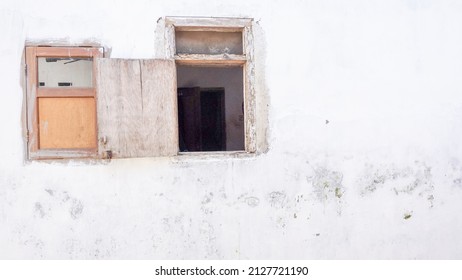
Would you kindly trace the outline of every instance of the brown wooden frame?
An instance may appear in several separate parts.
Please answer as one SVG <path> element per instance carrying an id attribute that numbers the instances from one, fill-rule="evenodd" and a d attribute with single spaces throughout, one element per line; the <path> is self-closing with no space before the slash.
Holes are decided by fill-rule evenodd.
<path id="1" fill-rule="evenodd" d="M 254 70 L 255 72 L 253 32 L 252 29 L 253 23 L 253 19 L 247 18 L 213 18 L 191 17 L 166 17 L 165 21 L 166 25 L 166 36 L 167 58 L 174 58 L 177 65 L 213 66 L 217 66 L 221 67 L 243 65 L 244 85 L 244 113 L 245 135 L 245 152 L 254 154 L 257 150 L 256 121 L 256 104 Z M 205 54 L 176 54 L 175 31 L 205 31 L 228 32 L 242 32 L 243 40 L 243 55 L 227 54 L 215 54 L 211 55 Z M 227 154 L 236 153 L 236 151 L 230 152 L 223 151 Z M 211 153 L 207 151 L 205 154 Z"/>
<path id="2" fill-rule="evenodd" d="M 102 48 L 96 47 L 52 47 L 28 46 L 25 48 L 26 66 L 26 109 L 27 115 L 26 119 L 27 131 L 27 139 L 28 159 L 39 159 L 74 158 L 92 158 L 97 156 L 98 139 L 95 139 L 95 147 L 82 149 L 40 149 L 39 144 L 39 137 L 37 101 L 39 97 L 86 97 L 93 98 L 95 103 L 95 109 L 96 111 L 96 79 L 95 62 L 93 65 L 93 88 L 70 88 L 66 89 L 60 88 L 42 88 L 38 87 L 38 68 L 37 57 L 70 57 L 93 58 L 93 63 L 96 58 L 103 57 L 104 52 Z M 95 129 L 97 130 L 97 115 L 95 111 Z M 95 131 L 95 138 L 99 134 Z"/>

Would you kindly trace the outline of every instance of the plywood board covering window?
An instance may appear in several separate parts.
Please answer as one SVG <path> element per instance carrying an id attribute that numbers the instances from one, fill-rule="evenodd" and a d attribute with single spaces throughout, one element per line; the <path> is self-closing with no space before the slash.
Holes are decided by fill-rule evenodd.
<path id="1" fill-rule="evenodd" d="M 39 138 L 39 145 L 40 149 L 80 149 L 85 148 L 90 149 L 96 147 L 96 125 L 95 121 L 96 117 L 95 103 L 94 98 L 79 97 L 61 98 L 55 98 L 43 97 L 38 99 Z"/>

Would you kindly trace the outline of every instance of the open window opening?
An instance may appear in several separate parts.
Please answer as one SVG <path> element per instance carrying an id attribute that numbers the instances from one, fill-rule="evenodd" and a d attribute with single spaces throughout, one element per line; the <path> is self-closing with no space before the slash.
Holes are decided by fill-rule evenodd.
<path id="1" fill-rule="evenodd" d="M 219 151 L 245 151 L 244 111 L 243 104 L 243 68 L 239 66 L 229 67 L 211 67 L 183 66 L 179 65 L 177 69 L 179 138 L 180 152 Z"/>
<path id="2" fill-rule="evenodd" d="M 253 130 L 253 90 L 250 86 L 249 71 L 254 66 L 250 60 L 252 56 L 249 48 L 250 20 L 246 19 L 210 19 L 169 18 L 168 22 L 173 24 L 174 44 L 174 56 L 177 68 L 177 89 L 178 135 L 179 152 L 206 152 L 235 151 L 250 152 L 254 151 L 253 144 L 254 137 Z"/>

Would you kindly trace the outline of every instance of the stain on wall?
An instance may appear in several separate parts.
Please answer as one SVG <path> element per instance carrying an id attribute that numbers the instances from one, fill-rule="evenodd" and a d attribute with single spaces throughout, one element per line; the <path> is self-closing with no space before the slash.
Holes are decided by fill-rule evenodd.
<path id="1" fill-rule="evenodd" d="M 323 167 L 319 168 L 315 169 L 315 175 L 312 181 L 312 185 L 315 193 L 317 197 L 320 201 L 324 201 L 330 198 L 334 197 L 340 199 L 344 191 L 342 186 L 343 174 L 337 171 L 329 170 Z"/>

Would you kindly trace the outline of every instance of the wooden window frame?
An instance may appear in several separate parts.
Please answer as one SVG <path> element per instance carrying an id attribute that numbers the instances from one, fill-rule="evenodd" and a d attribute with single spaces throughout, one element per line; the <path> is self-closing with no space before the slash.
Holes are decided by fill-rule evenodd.
<path id="1" fill-rule="evenodd" d="M 29 160 L 47 159 L 80 158 L 94 158 L 97 156 L 98 144 L 98 135 L 97 112 L 95 112 L 95 148 L 85 148 L 45 149 L 40 149 L 39 144 L 38 111 L 38 98 L 43 97 L 85 97 L 94 98 L 95 106 L 96 111 L 96 104 L 97 100 L 96 83 L 95 58 L 99 58 L 104 56 L 103 48 L 97 47 L 62 47 L 26 46 L 25 50 L 26 64 L 26 109 L 27 115 L 26 120 L 27 132 L 27 151 Z M 93 83 L 91 88 L 42 88 L 38 86 L 38 57 L 66 57 L 93 58 L 93 71 L 92 75 Z"/>
<path id="2" fill-rule="evenodd" d="M 167 58 L 174 59 L 177 65 L 210 66 L 236 66 L 238 65 L 243 67 L 243 88 L 244 112 L 245 150 L 241 151 L 201 152 L 180 152 L 179 155 L 195 155 L 226 154 L 253 153 L 257 152 L 256 130 L 256 109 L 255 80 L 254 76 L 255 70 L 253 33 L 252 29 L 253 23 L 253 19 L 247 18 L 214 18 L 192 17 L 165 17 L 166 30 L 165 28 L 166 36 Z M 243 51 L 243 55 L 231 54 L 176 54 L 175 31 L 204 31 L 227 32 L 242 32 Z"/>

